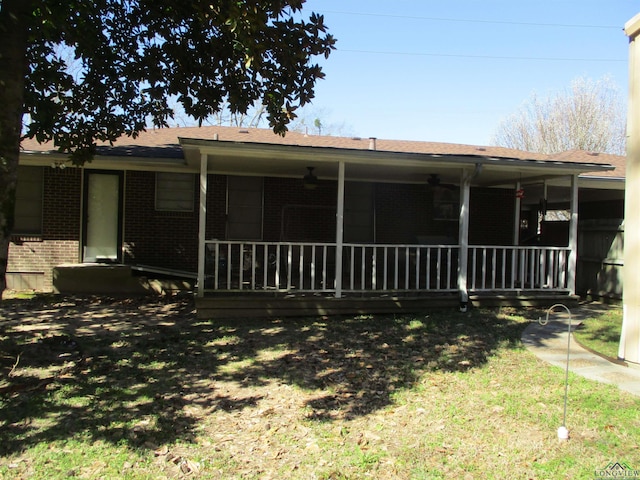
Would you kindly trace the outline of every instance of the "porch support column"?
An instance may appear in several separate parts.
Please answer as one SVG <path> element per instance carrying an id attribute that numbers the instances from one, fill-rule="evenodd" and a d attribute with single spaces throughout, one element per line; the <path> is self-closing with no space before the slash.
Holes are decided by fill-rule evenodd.
<path id="1" fill-rule="evenodd" d="M 469 243 L 468 239 L 469 233 L 469 221 L 470 189 L 472 181 L 479 175 L 482 169 L 482 164 L 477 163 L 473 172 L 463 170 L 461 174 L 460 208 L 459 217 L 459 249 L 458 272 L 458 286 L 460 297 L 460 309 L 463 313 L 467 311 L 469 298 L 467 286 L 468 272 L 468 257 Z"/>
<path id="2" fill-rule="evenodd" d="M 207 181 L 208 159 L 207 154 L 201 153 L 200 171 L 199 184 L 200 188 L 199 203 L 199 220 L 198 243 L 198 268 L 197 291 L 197 297 L 204 297 L 205 272 L 206 236 L 206 214 L 207 192 Z"/>
<path id="3" fill-rule="evenodd" d="M 468 271 L 468 254 L 469 244 L 468 240 L 469 232 L 469 217 L 470 189 L 472 181 L 479 175 L 482 169 L 482 164 L 476 164 L 474 172 L 470 172 L 466 170 L 462 170 L 461 177 L 460 206 L 459 219 L 459 248 L 458 271 L 458 286 L 460 297 L 460 310 L 466 313 L 468 306 L 468 291 L 467 287 Z"/>
<path id="4" fill-rule="evenodd" d="M 336 254 L 335 259 L 336 263 L 335 270 L 335 298 L 342 298 L 342 272 L 344 220 L 344 212 L 345 168 L 345 163 L 341 160 L 338 165 L 339 166 L 338 175 L 337 210 L 336 217 Z"/>
<path id="5" fill-rule="evenodd" d="M 638 273 L 640 269 L 640 112 L 640 13 L 626 23 L 625 32 L 630 39 L 629 56 L 629 100 L 627 120 L 627 141 L 624 236 L 623 301 L 623 320 L 618 355 L 621 359 L 638 364 L 640 360 L 640 277 Z"/>
<path id="6" fill-rule="evenodd" d="M 568 246 L 570 250 L 568 264 L 568 279 L 567 286 L 571 295 L 575 295 L 576 289 L 576 277 L 577 255 L 578 231 L 578 175 L 574 174 L 571 178 L 570 222 L 569 227 L 569 244 Z"/>
<path id="7" fill-rule="evenodd" d="M 459 220 L 459 250 L 458 273 L 458 286 L 460 298 L 460 310 L 464 312 L 468 307 L 468 292 L 467 288 L 468 266 L 468 245 L 469 223 L 470 184 L 470 176 L 467 171 L 463 170 L 461 177 L 460 205 Z"/>
<path id="8" fill-rule="evenodd" d="M 519 246 L 520 236 L 521 210 L 521 198 L 519 194 L 521 187 L 521 181 L 517 181 L 515 187 L 515 191 L 514 216 L 513 246 Z"/>

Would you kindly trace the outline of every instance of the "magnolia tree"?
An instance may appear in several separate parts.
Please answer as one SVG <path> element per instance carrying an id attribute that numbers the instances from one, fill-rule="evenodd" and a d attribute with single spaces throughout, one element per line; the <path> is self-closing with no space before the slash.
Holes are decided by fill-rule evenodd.
<path id="1" fill-rule="evenodd" d="M 500 124 L 492 140 L 493 144 L 527 151 L 551 154 L 571 150 L 579 150 L 624 155 L 626 139 L 626 110 L 622 99 L 616 87 L 610 79 L 606 77 L 598 81 L 582 78 L 575 79 L 568 90 L 543 98 L 534 94 L 521 108 Z"/>
<path id="2" fill-rule="evenodd" d="M 312 13 L 307 17 L 301 12 L 305 0 L 65 0 L 1 0 L 0 5 L 0 185 L 0 296 L 4 290 L 9 241 L 13 225 L 18 158 L 21 139 L 27 137 L 51 143 L 74 164 L 80 165 L 92 158 L 98 141 L 112 141 L 123 135 L 134 136 L 148 126 L 159 127 L 167 126 L 175 112 L 170 103 L 175 100 L 184 113 L 200 123 L 218 113 L 223 106 L 236 115 L 244 115 L 252 104 L 264 105 L 263 115 L 275 132 L 284 135 L 297 109 L 313 99 L 315 83 L 325 75 L 315 60 L 316 56 L 328 57 L 336 42 L 328 32 L 322 16 Z"/>

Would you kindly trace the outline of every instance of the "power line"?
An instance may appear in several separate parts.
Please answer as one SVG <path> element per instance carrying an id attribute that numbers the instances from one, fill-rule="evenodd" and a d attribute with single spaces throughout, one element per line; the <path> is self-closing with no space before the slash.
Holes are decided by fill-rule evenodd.
<path id="1" fill-rule="evenodd" d="M 627 62 L 627 59 L 613 59 L 591 58 L 571 58 L 549 57 L 536 57 L 514 56 L 484 55 L 456 54 L 434 53 L 406 52 L 374 51 L 362 50 L 342 49 L 338 48 L 336 51 L 350 53 L 359 53 L 380 55 L 411 56 L 447 57 L 456 58 L 496 59 L 503 60 L 545 61 L 564 61 L 587 62 Z"/>
<path id="2" fill-rule="evenodd" d="M 622 26 L 602 25 L 576 24 L 563 24 L 535 22 L 523 22 L 509 21 L 489 20 L 467 19 L 461 19 L 441 17 L 430 17 L 402 15 L 370 13 L 335 11 L 324 11 L 324 13 L 340 14 L 345 15 L 364 16 L 390 18 L 421 20 L 437 21 L 463 23 L 499 24 L 507 25 L 526 26 L 537 26 L 563 28 L 578 28 L 601 29 L 611 29 L 622 30 Z"/>

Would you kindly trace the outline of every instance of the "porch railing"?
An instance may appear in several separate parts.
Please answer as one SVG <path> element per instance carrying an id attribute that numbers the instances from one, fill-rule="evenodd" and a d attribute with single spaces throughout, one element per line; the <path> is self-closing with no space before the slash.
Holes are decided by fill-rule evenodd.
<path id="1" fill-rule="evenodd" d="M 358 244 L 344 244 L 343 257 L 343 278 L 342 289 L 347 292 L 372 291 L 455 291 L 457 287 L 457 267 L 458 245 L 411 245 L 381 244 L 370 245 Z"/>
<path id="2" fill-rule="evenodd" d="M 206 244 L 204 291 L 336 292 L 336 245 L 331 243 L 249 242 L 208 240 Z M 402 292 L 457 291 L 458 245 L 426 245 L 354 244 L 343 244 L 342 265 L 342 292 L 398 291 Z M 523 247 L 471 246 L 469 250 L 468 286 L 470 291 L 497 290 L 563 290 L 567 288 L 568 249 L 553 247 Z"/>
<path id="3" fill-rule="evenodd" d="M 570 249 L 566 247 L 469 246 L 469 265 L 468 286 L 470 291 L 488 291 L 495 290 L 510 291 L 527 290 L 531 291 L 538 290 L 564 291 L 569 290 L 568 283 L 569 274 L 568 270 Z"/>
<path id="4" fill-rule="evenodd" d="M 244 242 L 224 241 L 206 241 L 205 270 L 205 290 L 215 290 L 240 291 L 244 290 L 257 291 L 271 290 L 276 291 L 293 291 L 330 292 L 335 290 L 335 244 L 323 243 Z"/>

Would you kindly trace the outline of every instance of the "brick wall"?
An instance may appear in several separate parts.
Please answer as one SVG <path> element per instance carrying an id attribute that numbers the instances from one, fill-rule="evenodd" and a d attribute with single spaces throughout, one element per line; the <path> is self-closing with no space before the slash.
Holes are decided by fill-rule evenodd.
<path id="1" fill-rule="evenodd" d="M 55 169 L 48 167 L 37 167 L 43 169 L 43 218 L 41 235 L 28 237 L 14 236 L 9 246 L 9 262 L 7 272 L 8 287 L 18 289 L 31 289 L 52 291 L 52 267 L 65 263 L 74 263 L 79 262 L 81 186 L 82 177 L 80 168 Z"/>
<path id="2" fill-rule="evenodd" d="M 125 263 L 152 265 L 193 271 L 197 268 L 198 216 L 199 188 L 194 189 L 194 210 L 190 212 L 159 212 L 155 210 L 155 174 L 151 172 L 127 172 L 126 181 L 124 240 L 125 254 Z M 337 190 L 337 182 L 320 182 L 315 190 L 305 190 L 300 179 L 275 178 L 267 177 L 264 183 L 263 239 L 267 241 L 279 241 L 284 239 L 292 241 L 322 241 L 331 242 L 335 240 L 335 214 Z M 227 177 L 220 175 L 209 175 L 208 182 L 206 239 L 226 239 Z M 197 187 L 198 178 L 194 175 L 194 181 Z"/>
<path id="3" fill-rule="evenodd" d="M 127 171 L 126 178 L 124 216 L 124 263 L 158 266 L 193 271 L 197 270 L 198 214 L 198 188 L 194 188 L 193 210 L 189 212 L 177 212 L 155 211 L 155 172 Z M 198 177 L 194 175 L 194 187 Z"/>

